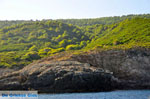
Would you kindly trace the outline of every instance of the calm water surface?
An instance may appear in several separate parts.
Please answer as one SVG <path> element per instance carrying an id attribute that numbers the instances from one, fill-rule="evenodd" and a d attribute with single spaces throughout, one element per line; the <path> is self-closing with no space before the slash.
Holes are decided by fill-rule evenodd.
<path id="1" fill-rule="evenodd" d="M 57 94 L 41 94 L 39 95 L 39 99 L 150 99 L 150 90 L 129 90 L 127 91 L 118 91 L 106 92 L 90 93 L 73 93 Z"/>

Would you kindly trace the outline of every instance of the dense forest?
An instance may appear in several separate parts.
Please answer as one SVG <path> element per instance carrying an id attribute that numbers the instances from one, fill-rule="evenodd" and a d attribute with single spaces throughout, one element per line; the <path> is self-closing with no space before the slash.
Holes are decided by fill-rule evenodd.
<path id="1" fill-rule="evenodd" d="M 84 26 L 91 25 L 100 24 L 107 25 L 117 23 L 122 21 L 126 19 L 141 18 L 150 18 L 150 14 L 142 14 L 136 15 L 130 14 L 132 15 L 126 15 L 120 16 L 108 17 L 96 18 L 92 19 L 94 18 L 90 19 L 62 19 L 56 20 L 62 22 L 69 24 L 77 25 L 80 26 Z"/>
<path id="2" fill-rule="evenodd" d="M 63 22 L 61 23 L 71 24 L 79 26 L 85 26 L 89 25 L 102 24 L 104 25 L 105 23 L 105 25 L 117 23 L 122 21 L 126 19 L 141 18 L 150 18 L 150 14 L 141 14 L 133 15 L 135 14 L 131 14 L 129 15 L 118 16 L 108 17 L 97 18 L 85 19 L 58 19 L 54 21 L 56 21 Z M 8 26 L 19 24 L 24 23 L 32 22 L 35 20 L 11 20 L 13 21 L 6 20 L 4 21 L 0 20 L 0 28 L 2 28 Z M 50 21 L 53 19 L 44 19 L 41 21 Z M 37 20 L 35 21 L 39 21 L 41 20 Z"/>
<path id="3" fill-rule="evenodd" d="M 120 48 L 143 47 L 149 47 L 150 45 L 150 14 L 145 14 L 141 15 L 131 15 L 119 17 L 111 17 L 92 19 L 73 19 L 57 20 L 27 21 L 0 21 L 0 67 L 21 67 L 26 65 L 30 63 L 34 60 L 40 59 L 40 58 L 48 56 L 53 55 L 60 52 L 66 51 L 85 51 L 93 49 L 99 49 Z"/>
<path id="4" fill-rule="evenodd" d="M 6 27 L 9 26 L 18 24 L 31 22 L 33 20 L 24 21 L 26 20 L 19 20 L 7 21 L 9 20 L 1 21 L 0 19 L 0 28 Z"/>
<path id="5" fill-rule="evenodd" d="M 100 26 L 97 25 L 96 29 L 93 30 L 96 31 L 100 31 L 96 33 L 95 32 L 92 40 L 89 44 L 88 42 L 87 48 L 100 47 L 113 47 L 117 46 L 125 48 L 134 47 L 149 47 L 150 45 L 150 19 L 136 18 L 134 19 L 127 19 L 119 23 L 114 24 L 110 25 L 105 25 L 103 28 L 100 24 Z"/>

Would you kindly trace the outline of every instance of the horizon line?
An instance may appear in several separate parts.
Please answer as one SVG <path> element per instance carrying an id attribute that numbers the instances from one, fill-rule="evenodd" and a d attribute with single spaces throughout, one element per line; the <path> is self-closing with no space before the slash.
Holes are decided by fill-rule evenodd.
<path id="1" fill-rule="evenodd" d="M 87 18 L 89 17 L 85 18 L 86 17 L 82 18 L 59 18 L 53 19 L 55 18 L 50 19 L 46 18 L 42 19 L 10 19 L 12 20 L 7 19 L 3 20 L 4 19 L 1 20 L 0 18 L 0 21 L 38 21 L 51 20 L 69 20 L 74 19 L 72 20 L 78 19 L 76 20 L 81 19 L 96 19 L 103 18 L 116 17 L 122 17 L 132 15 L 149 15 L 150 13 L 145 13 L 141 14 L 130 14 L 122 15 L 118 15 L 114 16 L 116 15 L 112 16 L 108 16 L 98 17 L 91 17 Z"/>

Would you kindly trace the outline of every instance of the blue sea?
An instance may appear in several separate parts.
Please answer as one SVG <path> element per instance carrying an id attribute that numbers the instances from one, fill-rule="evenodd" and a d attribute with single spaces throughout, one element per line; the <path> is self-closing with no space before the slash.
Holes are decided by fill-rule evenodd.
<path id="1" fill-rule="evenodd" d="M 39 99 L 150 99 L 150 90 L 125 90 L 121 91 L 123 90 L 119 90 L 117 91 L 108 92 L 104 92 L 88 93 L 73 93 L 57 94 L 39 94 Z"/>

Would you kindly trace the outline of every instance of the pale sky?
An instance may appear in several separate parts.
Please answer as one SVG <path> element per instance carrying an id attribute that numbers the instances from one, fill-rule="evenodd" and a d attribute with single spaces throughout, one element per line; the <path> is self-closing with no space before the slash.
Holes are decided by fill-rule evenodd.
<path id="1" fill-rule="evenodd" d="M 150 13 L 150 0 L 0 0 L 0 20 L 26 20 L 35 19 L 33 20 L 40 19 L 38 20 L 45 19 L 56 19 L 77 18 L 96 18 L 110 16 L 117 16 L 131 14 L 144 14 Z"/>

